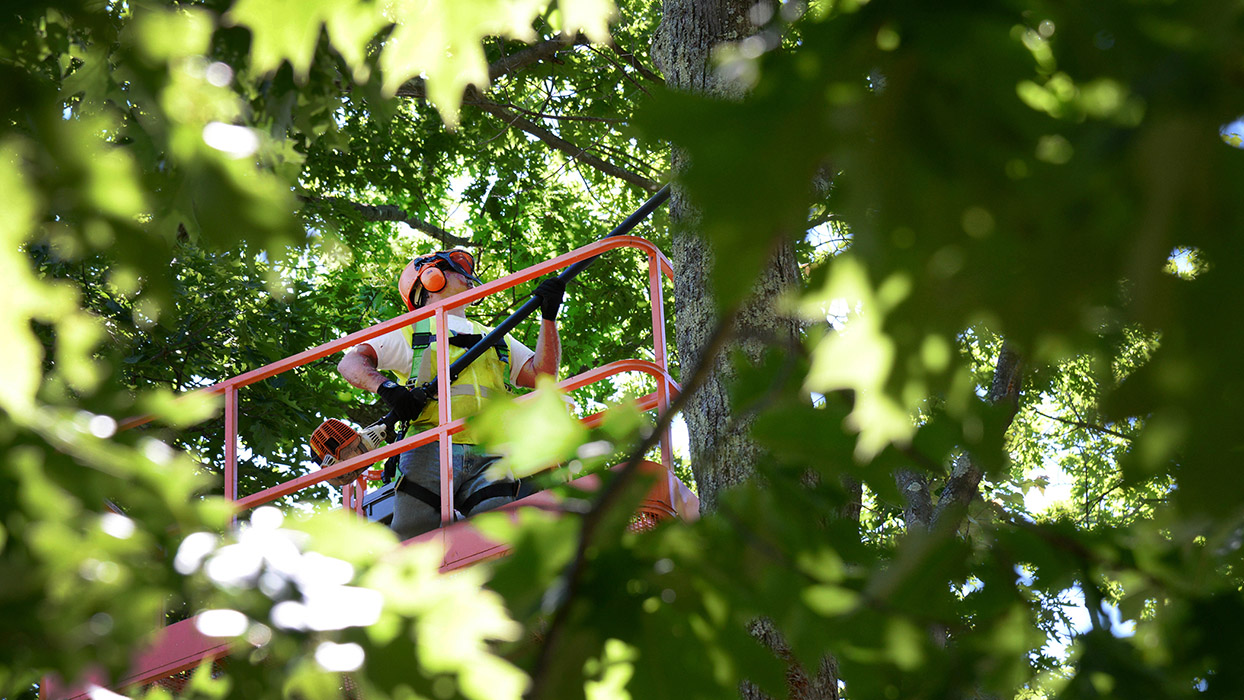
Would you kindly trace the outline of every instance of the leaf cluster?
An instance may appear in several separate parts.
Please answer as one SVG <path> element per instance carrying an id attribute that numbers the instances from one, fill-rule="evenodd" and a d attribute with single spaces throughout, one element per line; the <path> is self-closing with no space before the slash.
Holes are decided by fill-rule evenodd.
<path id="1" fill-rule="evenodd" d="M 849 696 L 1231 697 L 1241 687 L 1240 502 L 1233 458 L 1239 451 L 1238 296 L 1241 154 L 1223 143 L 1218 128 L 1244 111 L 1233 85 L 1242 51 L 1239 7 L 1128 2 L 816 3 L 802 21 L 778 7 L 767 26 L 779 40 L 727 55 L 751 82 L 746 99 L 724 101 L 663 92 L 645 54 L 660 18 L 657 2 L 624 3 L 608 44 L 580 42 L 575 3 L 526 3 L 501 27 L 482 1 L 442 4 L 444 24 L 378 21 L 379 3 L 43 3 L 5 12 L 0 28 L 1 269 L 11 294 L 0 317 L 10 349 L 0 382 L 0 609 L 5 615 L 0 693 L 24 689 L 45 671 L 72 677 L 96 663 L 117 674 L 162 609 L 232 608 L 271 640 L 247 645 L 224 680 L 191 691 L 221 697 L 336 696 L 340 679 L 315 658 L 323 643 L 359 645 L 367 659 L 354 676 L 368 697 L 517 697 L 628 693 L 638 697 L 725 697 L 745 682 L 780 696 L 799 669 L 833 668 Z M 410 256 L 446 247 L 444 233 L 467 240 L 491 279 L 596 240 L 668 170 L 667 141 L 689 154 L 678 184 L 699 209 L 723 308 L 740 300 L 776 242 L 797 243 L 802 261 L 819 258 L 795 307 L 808 323 L 802 348 L 778 348 L 732 382 L 733 431 L 749 425 L 761 457 L 754 480 L 722 497 L 713 516 L 640 534 L 625 531 L 645 484 L 621 481 L 617 506 L 482 525 L 511 544 L 513 556 L 456 578 L 437 576 L 434 557 L 396 548 L 381 529 L 321 515 L 286 539 L 350 563 L 358 584 L 383 592 L 384 614 L 371 626 L 314 631 L 275 624 L 276 606 L 311 594 L 271 557 L 237 580 L 174 567 L 188 534 L 225 530 L 229 513 L 211 491 L 224 440 L 210 402 L 169 399 L 398 314 L 393 278 Z M 303 437 L 325 416 L 369 417 L 328 361 L 250 387 L 241 396 L 243 494 L 304 473 Z M 575 282 L 561 318 L 568 369 L 647 353 L 648 293 L 639 256 L 615 253 Z M 988 402 L 1006 338 L 1027 368 L 1014 407 Z M 1024 498 L 1061 474 L 1070 481 L 1066 504 L 1042 512 Z M 825 258 L 804 235 L 829 216 L 845 251 Z M 491 324 L 524 300 L 523 289 L 470 310 Z M 545 60 L 503 69 L 525 46 L 564 41 Z M 157 412 L 159 426 L 116 434 L 116 417 Z M 1069 590 L 1083 597 L 1090 622 L 1079 630 L 1063 606 Z M 662 213 L 642 232 L 664 246 L 674 238 Z M 584 392 L 584 406 L 616 398 L 626 383 Z M 981 497 L 951 503 L 974 469 Z M 1075 641 L 1067 655 L 1041 651 L 1050 636 Z M 1172 251 L 1185 251 L 1194 271 L 1172 275 Z M 1112 606 L 1136 626 L 1130 633 L 1109 621 Z M 847 301 L 839 328 L 825 322 L 838 300 Z M 380 220 L 356 205 L 401 209 Z"/>

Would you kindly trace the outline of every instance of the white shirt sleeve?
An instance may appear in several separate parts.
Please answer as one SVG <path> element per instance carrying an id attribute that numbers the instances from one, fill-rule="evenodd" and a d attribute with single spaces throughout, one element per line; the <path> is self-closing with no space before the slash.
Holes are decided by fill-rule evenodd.
<path id="1" fill-rule="evenodd" d="M 510 354 L 510 380 L 512 385 L 517 386 L 517 379 L 519 372 L 523 366 L 530 358 L 534 357 L 535 352 L 508 334 L 505 336 Z"/>
<path id="2" fill-rule="evenodd" d="M 399 329 L 361 343 L 371 346 L 377 357 L 377 369 L 383 371 L 395 371 L 405 374 L 410 371 L 413 354 L 410 344 Z"/>

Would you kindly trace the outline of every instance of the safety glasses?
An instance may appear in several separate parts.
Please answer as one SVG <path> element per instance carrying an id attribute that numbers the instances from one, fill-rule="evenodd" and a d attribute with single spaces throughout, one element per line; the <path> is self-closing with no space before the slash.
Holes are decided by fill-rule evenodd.
<path id="1" fill-rule="evenodd" d="M 460 269 L 459 271 L 468 276 L 474 276 L 475 261 L 473 257 L 469 252 L 462 250 L 452 250 L 447 252 L 441 252 L 436 255 L 439 257 L 446 257 Z"/>
<path id="2" fill-rule="evenodd" d="M 420 285 L 429 293 L 435 293 L 444 289 L 447 281 L 444 272 L 449 271 L 457 272 L 479 285 L 480 281 L 474 274 L 474 259 L 467 251 L 457 250 L 441 251 L 417 260 L 415 264 L 417 268 L 416 275 Z"/>
<path id="3" fill-rule="evenodd" d="M 416 260 L 416 266 L 421 270 L 433 266 L 445 268 L 459 272 L 474 279 L 475 260 L 469 252 L 455 249 L 448 251 L 441 251 L 421 257 Z"/>

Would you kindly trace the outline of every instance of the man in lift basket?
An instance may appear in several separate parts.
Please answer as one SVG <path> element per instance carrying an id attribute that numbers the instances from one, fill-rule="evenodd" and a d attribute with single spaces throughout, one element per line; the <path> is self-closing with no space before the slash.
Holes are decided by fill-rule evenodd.
<path id="1" fill-rule="evenodd" d="M 439 418 L 435 389 L 425 386 L 437 376 L 435 316 L 360 344 L 349 350 L 338 364 L 338 371 L 352 386 L 374 392 L 388 404 L 397 421 L 409 421 L 411 435 L 436 426 Z M 509 391 L 510 386 L 534 388 L 538 375 L 556 376 L 560 362 L 560 340 L 555 319 L 565 293 L 565 283 L 554 276 L 541 282 L 532 294 L 540 299 L 542 320 L 534 352 L 508 334 L 467 366 L 450 386 L 451 421 L 479 413 L 486 398 Z M 438 444 L 433 442 L 401 454 L 391 528 L 404 540 L 435 528 L 440 524 L 440 477 Z M 456 249 L 415 257 L 404 269 L 397 285 L 408 310 L 444 300 L 479 285 L 474 257 L 465 250 Z M 490 482 L 485 475 L 489 465 L 501 456 L 483 453 L 469 427 L 452 436 L 454 510 L 465 516 L 495 508 L 516 499 L 518 483 L 509 479 Z M 463 306 L 447 310 L 450 364 L 493 330 L 466 317 Z M 387 378 L 381 371 L 393 372 L 398 381 Z"/>

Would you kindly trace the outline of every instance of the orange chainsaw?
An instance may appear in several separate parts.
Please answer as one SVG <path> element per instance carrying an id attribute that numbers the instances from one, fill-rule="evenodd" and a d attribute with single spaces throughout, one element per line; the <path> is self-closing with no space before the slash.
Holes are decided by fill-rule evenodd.
<path id="1" fill-rule="evenodd" d="M 388 430 L 383 422 L 377 423 L 357 431 L 345 422 L 332 418 L 324 421 L 312 434 L 310 444 L 313 457 L 318 462 L 321 469 L 371 451 L 385 444 Z M 328 480 L 330 484 L 340 487 L 353 482 L 361 475 L 368 471 L 368 466 Z M 376 479 L 380 478 L 378 469 L 373 469 Z"/>

